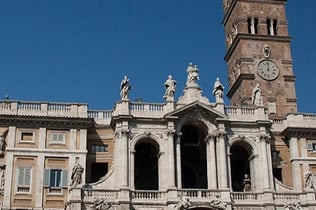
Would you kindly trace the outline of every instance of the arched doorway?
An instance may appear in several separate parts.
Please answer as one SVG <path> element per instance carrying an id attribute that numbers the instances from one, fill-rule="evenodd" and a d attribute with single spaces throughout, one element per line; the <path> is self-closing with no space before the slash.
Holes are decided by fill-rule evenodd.
<path id="1" fill-rule="evenodd" d="M 239 142 L 232 145 L 230 151 L 231 155 L 230 159 L 231 169 L 231 180 L 233 191 L 244 191 L 244 187 L 245 183 L 244 182 L 245 176 L 246 174 L 249 178 L 251 174 L 250 167 L 250 163 L 249 163 L 252 152 L 251 148 L 248 144 Z"/>
<path id="2" fill-rule="evenodd" d="M 135 189 L 144 190 L 158 190 L 159 185 L 158 176 L 158 159 L 159 149 L 157 144 L 155 144 L 153 140 L 149 139 L 144 139 L 144 140 L 136 144 L 135 149 L 136 153 L 135 154 L 135 172 L 134 176 L 135 178 Z"/>
<path id="3" fill-rule="evenodd" d="M 205 137 L 207 132 L 206 128 L 204 124 L 200 122 L 195 122 L 182 126 L 181 131 L 182 135 L 180 140 L 181 156 L 181 170 L 182 184 L 182 188 L 207 188 L 207 175 L 206 154 L 206 150 Z"/>

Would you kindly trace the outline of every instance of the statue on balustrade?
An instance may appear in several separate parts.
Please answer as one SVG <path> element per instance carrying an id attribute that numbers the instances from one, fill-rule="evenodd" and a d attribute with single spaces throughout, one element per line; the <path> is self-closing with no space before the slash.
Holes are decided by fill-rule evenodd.
<path id="1" fill-rule="evenodd" d="M 72 187 L 76 187 L 78 185 L 82 183 L 82 175 L 84 171 L 84 168 L 78 163 L 76 164 L 75 164 L 72 170 L 71 178 L 71 182 L 70 186 Z"/>
<path id="2" fill-rule="evenodd" d="M 120 88 L 120 95 L 122 100 L 128 100 L 128 93 L 131 88 L 129 81 L 130 80 L 126 77 L 128 76 L 124 76 L 123 80 L 121 81 Z"/>
<path id="3" fill-rule="evenodd" d="M 197 65 L 192 65 L 194 64 L 190 63 L 187 69 L 187 74 L 188 72 L 186 85 L 192 84 L 196 84 L 197 80 L 199 80 L 198 70 Z"/>
<path id="4" fill-rule="evenodd" d="M 169 75 L 168 78 L 164 84 L 165 86 L 165 93 L 163 97 L 165 99 L 170 100 L 174 100 L 174 95 L 176 88 L 176 81 L 174 80 L 173 79 L 171 75 Z"/>
<path id="5" fill-rule="evenodd" d="M 252 96 L 252 104 L 257 106 L 261 106 L 262 104 L 262 97 L 261 93 L 262 93 L 258 83 L 257 83 L 255 88 L 253 89 Z"/>
<path id="6" fill-rule="evenodd" d="M 244 176 L 243 183 L 243 190 L 244 192 L 248 192 L 251 191 L 251 181 L 248 175 L 249 174 L 245 174 Z"/>
<path id="7" fill-rule="evenodd" d="M 220 81 L 219 78 L 216 78 L 216 80 L 214 84 L 214 87 L 212 92 L 215 97 L 216 103 L 223 103 L 223 98 L 224 94 L 223 89 L 224 91 L 224 87 Z"/>
<path id="8" fill-rule="evenodd" d="M 315 182 L 314 175 L 310 172 L 312 171 L 308 170 L 307 171 L 305 174 L 305 188 L 308 189 L 314 189 L 315 191 Z"/>

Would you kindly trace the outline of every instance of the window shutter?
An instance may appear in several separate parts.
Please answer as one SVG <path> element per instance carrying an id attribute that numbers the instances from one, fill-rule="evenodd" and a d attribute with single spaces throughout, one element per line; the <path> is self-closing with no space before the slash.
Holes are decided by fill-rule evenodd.
<path id="1" fill-rule="evenodd" d="M 44 172 L 44 187 L 49 187 L 50 183 L 50 169 L 45 169 Z"/>
<path id="2" fill-rule="evenodd" d="M 62 185 L 63 187 L 67 187 L 68 185 L 68 171 L 67 170 L 63 170 L 62 173 Z"/>
<path id="3" fill-rule="evenodd" d="M 24 168 L 18 168 L 18 183 L 19 187 L 21 185 L 23 185 L 24 170 Z"/>
<path id="4" fill-rule="evenodd" d="M 30 168 L 26 168 L 24 169 L 25 173 L 25 176 L 24 185 L 29 186 L 30 186 L 31 174 L 31 169 Z"/>

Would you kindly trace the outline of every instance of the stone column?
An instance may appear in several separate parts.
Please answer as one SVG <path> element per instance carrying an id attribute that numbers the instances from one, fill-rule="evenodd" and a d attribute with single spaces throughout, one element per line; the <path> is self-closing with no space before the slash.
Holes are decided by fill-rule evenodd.
<path id="1" fill-rule="evenodd" d="M 180 131 L 178 134 L 177 132 L 176 143 L 176 153 L 177 169 L 177 185 L 178 189 L 182 188 L 182 184 L 181 169 L 181 154 L 180 139 L 182 134 Z"/>
<path id="2" fill-rule="evenodd" d="M 269 140 L 269 136 L 266 134 L 260 134 L 259 139 L 260 137 L 260 147 L 261 165 L 262 172 L 261 174 L 263 185 L 263 190 L 268 190 L 270 189 L 269 178 L 270 173 L 268 165 L 268 157 L 266 145 Z"/>
<path id="3" fill-rule="evenodd" d="M 168 166 L 169 164 L 168 173 L 168 177 L 169 175 L 168 182 L 168 188 L 174 188 L 175 186 L 175 162 L 174 157 L 175 159 L 174 150 L 174 132 L 173 130 L 169 130 L 167 134 L 168 142 Z"/>
<path id="4" fill-rule="evenodd" d="M 136 189 L 135 188 L 135 179 L 134 181 L 135 173 L 135 152 L 136 152 L 135 150 L 131 150 L 130 155 L 131 155 L 130 158 L 130 185 L 132 190 Z"/>
<path id="5" fill-rule="evenodd" d="M 299 155 L 298 151 L 298 147 L 297 138 L 295 137 L 291 137 L 289 142 L 290 150 L 290 160 L 292 164 L 292 172 L 293 186 L 296 191 L 302 191 L 301 175 L 300 166 L 298 160 Z"/>
<path id="6" fill-rule="evenodd" d="M 117 154 L 119 154 L 119 157 L 117 156 L 119 173 L 117 174 L 119 179 L 117 184 L 122 187 L 124 188 L 128 187 L 128 179 L 129 165 L 128 156 L 129 152 L 128 143 L 129 130 L 127 129 L 123 129 L 118 133 L 119 137 L 120 138 L 116 139 L 118 145 L 117 146 Z"/>
<path id="7" fill-rule="evenodd" d="M 206 152 L 207 152 L 206 157 L 207 155 L 207 175 L 208 185 L 208 189 L 217 189 L 217 180 L 216 163 L 215 144 L 215 140 L 216 136 L 213 134 L 211 134 L 207 136 L 205 140 L 207 145 Z"/>
<path id="8" fill-rule="evenodd" d="M 225 140 L 226 136 L 226 132 L 225 131 L 221 129 L 218 133 L 217 138 L 217 149 L 218 147 L 217 154 L 218 164 L 219 172 L 218 176 L 219 178 L 219 188 L 222 189 L 227 189 L 228 187 L 228 182 L 227 163 L 226 144 Z"/>

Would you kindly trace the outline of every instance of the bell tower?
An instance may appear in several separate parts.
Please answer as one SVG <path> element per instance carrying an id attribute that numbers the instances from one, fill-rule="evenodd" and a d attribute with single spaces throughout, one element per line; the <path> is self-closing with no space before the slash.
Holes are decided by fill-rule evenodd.
<path id="1" fill-rule="evenodd" d="M 257 84 L 260 88 L 262 97 L 262 104 L 267 108 L 271 118 L 278 117 L 283 117 L 288 113 L 292 113 L 297 112 L 297 100 L 295 90 L 295 77 L 293 71 L 293 62 L 290 47 L 291 38 L 288 33 L 288 27 L 285 8 L 286 0 L 223 0 L 224 17 L 223 22 L 226 38 L 226 51 L 225 60 L 228 66 L 228 73 L 229 91 L 227 95 L 230 98 L 232 105 L 253 106 L 253 91 Z"/>

